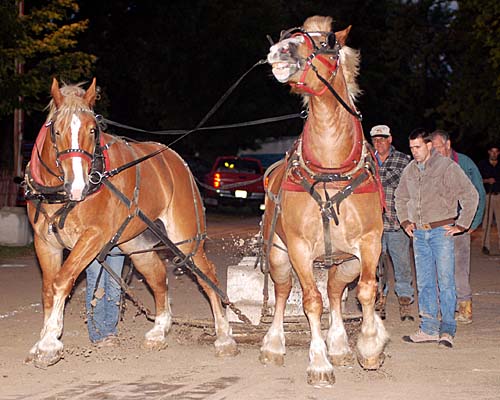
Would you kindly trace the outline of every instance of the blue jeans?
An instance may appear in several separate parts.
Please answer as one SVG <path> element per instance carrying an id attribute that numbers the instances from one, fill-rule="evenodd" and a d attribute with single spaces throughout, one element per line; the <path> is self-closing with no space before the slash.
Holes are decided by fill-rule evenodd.
<path id="1" fill-rule="evenodd" d="M 413 302 L 414 296 L 414 290 L 412 284 L 412 272 L 410 260 L 410 253 L 409 248 L 410 244 L 410 240 L 403 229 L 395 231 L 384 231 L 382 239 L 382 252 L 388 252 L 391 258 L 394 269 L 395 287 L 395 291 L 398 298 L 403 297 L 409 297 Z M 384 289 L 384 296 L 387 296 L 389 289 L 388 281 L 387 280 Z"/>
<path id="2" fill-rule="evenodd" d="M 442 226 L 429 230 L 415 230 L 413 242 L 417 281 L 419 312 L 421 318 L 420 329 L 424 332 L 431 335 L 448 333 L 454 337 L 456 330 L 456 322 L 454 318 L 456 302 L 455 275 L 454 264 L 455 260 L 454 253 L 454 236 L 445 236 L 446 231 Z M 437 319 L 439 311 L 441 315 L 441 320 Z"/>
<path id="3" fill-rule="evenodd" d="M 86 269 L 87 284 L 86 289 L 86 304 L 87 324 L 89 335 L 91 342 L 95 342 L 117 333 L 117 326 L 119 319 L 121 295 L 121 287 L 100 264 L 96 259 Z M 111 256 L 107 255 L 105 261 L 117 275 L 121 277 L 125 256 Z M 110 253 L 113 254 L 120 253 L 119 247 L 114 247 Z M 94 299 L 94 294 L 97 283 L 99 288 L 104 289 L 98 291 Z M 102 267 L 102 272 L 98 282 L 97 281 Z"/>

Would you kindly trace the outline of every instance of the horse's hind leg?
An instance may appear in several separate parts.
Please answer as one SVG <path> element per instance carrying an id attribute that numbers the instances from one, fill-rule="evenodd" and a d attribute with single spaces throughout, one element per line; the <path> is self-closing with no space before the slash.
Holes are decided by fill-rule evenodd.
<path id="1" fill-rule="evenodd" d="M 360 248 L 361 260 L 361 273 L 358 285 L 358 298 L 362 306 L 363 319 L 357 344 L 358 356 L 358 360 L 362 367 L 369 370 L 378 369 L 383 362 L 384 358 L 383 351 L 389 337 L 381 319 L 375 312 L 375 300 L 377 287 L 376 276 L 376 271 L 380 250 L 380 238 L 364 237 Z"/>
<path id="2" fill-rule="evenodd" d="M 217 338 L 215 342 L 216 356 L 222 357 L 225 356 L 236 356 L 239 352 L 236 342 L 232 336 L 232 331 L 228 321 L 222 308 L 221 301 L 216 293 L 203 279 L 199 278 L 198 282 L 206 293 L 209 299 L 214 317 L 216 334 Z M 202 243 L 193 258 L 195 265 L 216 285 L 218 285 L 214 264 L 207 259 Z"/>
<path id="3" fill-rule="evenodd" d="M 131 260 L 136 268 L 144 277 L 154 296 L 156 317 L 154 327 L 145 334 L 145 339 L 143 345 L 146 349 L 161 350 L 167 346 L 166 335 L 169 331 L 172 325 L 172 315 L 168 299 L 166 267 L 163 262 L 154 251 L 147 253 L 143 253 L 131 256 Z M 137 248 L 143 248 L 148 244 L 142 244 L 139 237 L 120 246 L 126 251 L 131 252 Z"/>
<path id="4" fill-rule="evenodd" d="M 292 286 L 291 266 L 288 255 L 284 250 L 280 250 L 286 246 L 275 235 L 275 238 L 279 243 L 280 248 L 272 247 L 270 251 L 270 273 L 274 283 L 275 297 L 275 307 L 273 321 L 268 331 L 264 337 L 260 352 L 260 361 L 264 364 L 284 365 L 284 356 L 286 352 L 284 329 L 283 324 L 286 302 L 289 296 Z"/>
<path id="5" fill-rule="evenodd" d="M 328 357 L 333 364 L 339 366 L 350 365 L 354 359 L 351 349 L 348 342 L 348 338 L 343 321 L 342 314 L 342 295 L 346 284 L 354 280 L 359 275 L 360 269 L 360 264 L 358 260 L 347 261 L 336 267 L 330 268 L 328 276 L 328 293 L 330 305 L 330 326 L 328 331 L 326 340 L 328 349 Z"/>

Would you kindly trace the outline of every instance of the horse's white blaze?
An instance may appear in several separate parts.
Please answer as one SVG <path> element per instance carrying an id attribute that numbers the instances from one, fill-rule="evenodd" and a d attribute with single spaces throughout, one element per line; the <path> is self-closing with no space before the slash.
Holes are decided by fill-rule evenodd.
<path id="1" fill-rule="evenodd" d="M 82 198 L 83 189 L 85 188 L 85 183 L 83 171 L 83 165 L 81 157 L 71 157 L 72 162 L 73 174 L 74 178 L 71 184 L 71 193 L 72 199 L 77 200 Z M 79 131 L 81 126 L 81 122 L 77 115 L 73 114 L 71 122 L 71 149 L 79 149 Z"/>

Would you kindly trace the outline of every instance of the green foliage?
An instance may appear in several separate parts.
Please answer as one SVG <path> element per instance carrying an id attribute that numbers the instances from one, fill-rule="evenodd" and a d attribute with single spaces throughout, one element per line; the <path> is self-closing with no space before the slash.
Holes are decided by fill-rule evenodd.
<path id="1" fill-rule="evenodd" d="M 473 15 L 473 34 L 476 40 L 482 43 L 488 55 L 489 61 L 494 70 L 495 80 L 495 84 L 497 91 L 497 98 L 500 99 L 500 3 L 495 0 L 468 0 L 460 2 L 461 9 L 463 14 Z"/>
<path id="2" fill-rule="evenodd" d="M 79 21 L 75 18 L 79 8 L 76 1 L 68 0 L 51 0 L 36 2 L 37 6 L 26 7 L 24 17 L 18 17 L 17 1 L 7 0 L 0 7 L 0 16 L 5 23 L 0 30 L 0 41 L 3 45 L 0 49 L 0 91 L 2 95 L 0 99 L 0 118 L 11 114 L 15 108 L 23 107 L 26 111 L 42 110 L 48 102 L 48 91 L 52 77 L 57 77 L 64 80 L 73 82 L 88 78 L 92 72 L 96 57 L 81 51 L 77 49 L 78 42 L 77 37 L 88 28 L 88 20 Z M 24 69 L 24 74 L 15 74 L 16 61 L 22 64 Z"/>
<path id="3" fill-rule="evenodd" d="M 499 83 L 500 71 L 498 63 L 494 56 L 500 49 L 500 41 L 498 36 L 499 8 L 496 1 L 482 0 L 464 0 L 458 2 L 459 6 L 449 30 L 450 41 L 446 49 L 446 63 L 449 69 L 447 76 L 447 88 L 440 105 L 437 110 L 440 117 L 439 124 L 456 134 L 456 147 L 478 158 L 485 157 L 484 148 L 491 142 L 497 141 L 500 122 L 500 115 L 496 112 L 500 107 L 500 100 Z M 496 15 L 495 20 L 489 19 L 490 11 L 492 16 Z M 490 39 L 496 35 L 497 39 L 496 43 Z M 489 20 L 489 26 L 484 23 Z"/>

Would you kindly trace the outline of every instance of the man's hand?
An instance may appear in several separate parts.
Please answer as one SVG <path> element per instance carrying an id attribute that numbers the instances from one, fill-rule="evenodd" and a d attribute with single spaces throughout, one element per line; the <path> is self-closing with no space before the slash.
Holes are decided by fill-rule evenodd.
<path id="1" fill-rule="evenodd" d="M 465 231 L 465 229 L 457 225 L 445 225 L 444 228 L 447 232 L 446 231 L 445 236 L 453 236 L 453 235 L 461 233 Z"/>
<path id="2" fill-rule="evenodd" d="M 416 228 L 415 224 L 411 222 L 407 221 L 404 221 L 401 225 L 409 237 L 413 237 L 413 232 Z"/>

